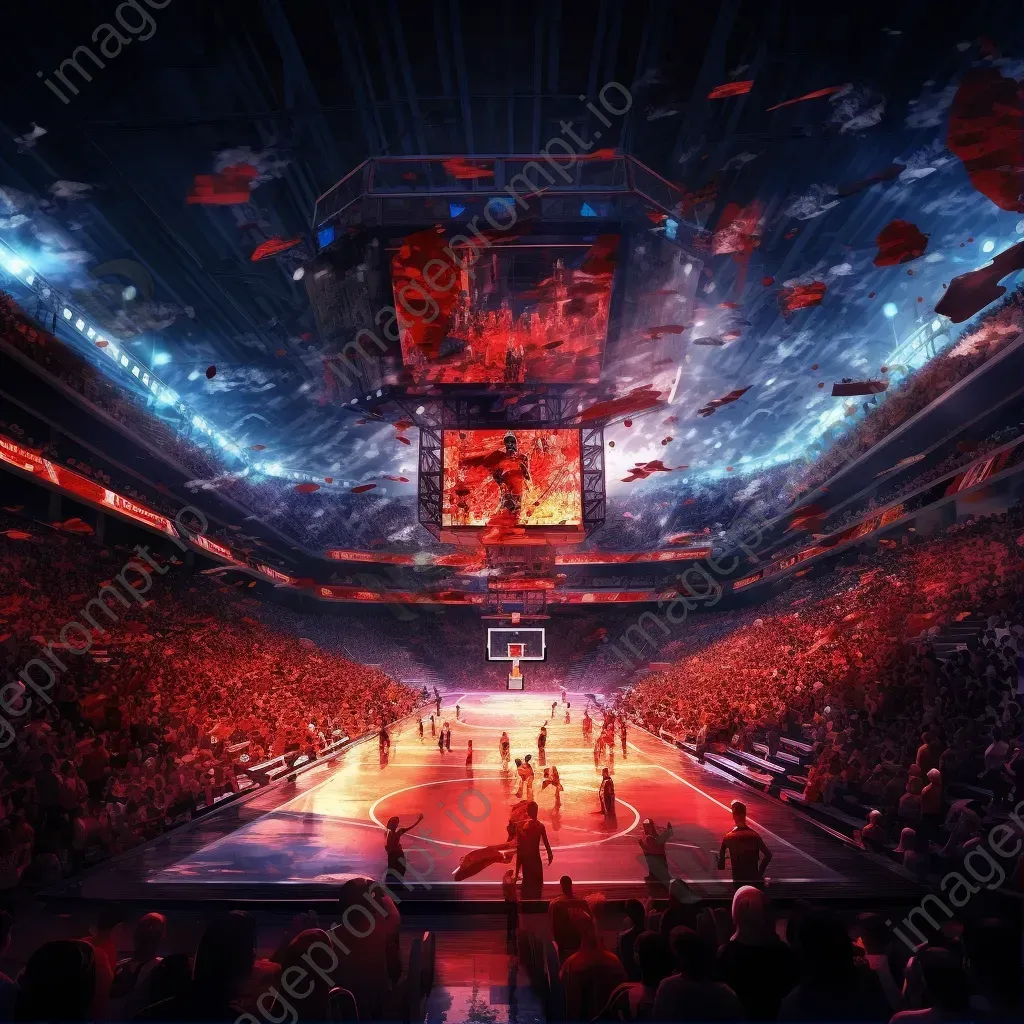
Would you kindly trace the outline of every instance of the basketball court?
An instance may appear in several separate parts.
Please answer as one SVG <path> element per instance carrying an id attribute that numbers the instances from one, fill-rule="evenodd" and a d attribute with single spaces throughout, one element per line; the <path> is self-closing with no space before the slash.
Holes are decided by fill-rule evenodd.
<path id="1" fill-rule="evenodd" d="M 582 693 L 568 693 L 569 723 L 558 692 L 447 694 L 440 717 L 451 725 L 451 751 L 440 752 L 426 713 L 421 741 L 417 715 L 392 727 L 390 752 L 382 756 L 375 737 L 358 742 L 330 762 L 210 816 L 89 876 L 87 895 L 137 895 L 171 898 L 277 892 L 280 898 L 331 891 L 353 875 L 381 877 L 385 871 L 384 824 L 394 814 L 407 826 L 423 814 L 423 822 L 404 839 L 413 899 L 499 899 L 504 865 L 495 863 L 467 882 L 453 882 L 452 875 L 466 851 L 504 842 L 510 807 L 517 802 L 517 769 L 502 770 L 498 745 L 502 729 L 510 735 L 512 759 L 531 754 L 536 773 L 535 794 L 554 854 L 553 864 L 545 869 L 545 898 L 555 894 L 558 876 L 567 872 L 579 884 L 619 897 L 643 892 L 646 867 L 638 845 L 641 820 L 650 816 L 661 828 L 671 821 L 675 836 L 668 846 L 669 869 L 705 897 L 727 896 L 732 889 L 728 871 L 720 872 L 715 861 L 722 835 L 732 826 L 729 802 L 740 797 L 748 804 L 750 824 L 762 834 L 774 857 L 769 869 L 770 887 L 788 895 L 840 889 L 852 879 L 851 856 L 858 876 L 875 866 L 831 840 L 805 819 L 782 806 L 699 765 L 677 749 L 638 728 L 629 730 L 625 754 L 617 734 L 614 756 L 595 767 L 592 745 L 584 742 L 581 720 L 587 706 L 600 728 L 601 706 Z M 599 767 L 610 767 L 617 796 L 617 815 L 608 819 L 598 810 Z M 557 766 L 564 790 L 558 807 L 551 787 L 542 788 L 543 768 Z M 536 747 L 539 728 L 547 723 L 547 744 L 543 762 Z M 469 741 L 473 747 L 472 764 L 466 764 Z"/>

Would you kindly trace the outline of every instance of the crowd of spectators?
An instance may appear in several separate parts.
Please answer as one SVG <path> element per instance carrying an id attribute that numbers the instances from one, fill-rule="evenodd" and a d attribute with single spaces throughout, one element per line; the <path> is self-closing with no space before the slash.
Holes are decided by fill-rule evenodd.
<path id="1" fill-rule="evenodd" d="M 320 650 L 311 640 L 273 629 L 252 615 L 258 604 L 211 577 L 190 574 L 176 558 L 155 557 L 149 585 L 133 571 L 124 577 L 139 584 L 137 598 L 106 596 L 111 621 L 93 604 L 91 617 L 103 630 L 92 629 L 82 610 L 121 573 L 133 553 L 9 518 L 0 534 L 0 664 L 6 700 L 20 712 L 9 720 L 14 734 L 0 754 L 0 888 L 55 881 L 88 864 L 150 838 L 246 785 L 245 768 L 282 754 L 313 757 L 340 738 L 358 736 L 410 711 L 416 694 L 378 669 Z M 56 666 L 50 704 L 26 688 L 18 676 L 31 660 L 40 657 L 48 641 L 67 669 Z M 84 648 L 83 633 L 93 641 L 87 654 L 62 653 L 58 636 L 69 621 L 83 628 L 68 634 L 72 646 Z M 30 669 L 30 677 L 47 686 L 45 661 Z"/>
<path id="2" fill-rule="evenodd" d="M 736 891 L 730 909 L 705 907 L 679 878 L 671 883 L 667 909 L 635 898 L 625 901 L 625 930 L 605 942 L 596 921 L 596 904 L 574 898 L 570 879 L 562 878 L 563 894 L 549 904 L 549 926 L 559 954 L 567 1020 L 817 1021 L 930 1021 L 1015 1016 L 1019 994 L 1019 938 L 1010 924 L 989 916 L 951 923 L 929 944 L 915 949 L 901 944 L 878 913 L 862 913 L 848 920 L 835 911 L 800 902 L 790 913 L 779 913 L 760 889 L 745 885 Z"/>
<path id="3" fill-rule="evenodd" d="M 728 632 L 704 644 L 669 668 L 646 677 L 624 696 L 623 706 L 647 725 L 709 748 L 753 750 L 756 742 L 775 752 L 782 735 L 808 741 L 813 750 L 802 793 L 807 802 L 830 803 L 843 795 L 878 813 L 865 833 L 876 848 L 897 851 L 912 870 L 924 873 L 964 854 L 964 843 L 978 842 L 1008 799 L 1024 795 L 1024 725 L 1018 683 L 1018 653 L 1024 650 L 1024 577 L 1021 573 L 1024 515 L 1019 505 L 1007 513 L 973 519 L 924 542 L 879 550 L 846 572 L 800 582 L 767 604 L 707 619 L 730 619 Z M 945 629 L 967 620 L 980 623 L 977 645 L 939 657 L 932 642 Z"/>
<path id="4" fill-rule="evenodd" d="M 934 357 L 921 368 L 906 376 L 886 393 L 885 400 L 872 409 L 854 428 L 832 442 L 794 482 L 792 496 L 795 500 L 800 492 L 813 491 L 844 466 L 850 464 L 945 392 L 957 384 L 1017 339 L 1024 328 L 1024 288 L 1018 288 L 1000 304 L 989 309 L 945 351 Z"/>

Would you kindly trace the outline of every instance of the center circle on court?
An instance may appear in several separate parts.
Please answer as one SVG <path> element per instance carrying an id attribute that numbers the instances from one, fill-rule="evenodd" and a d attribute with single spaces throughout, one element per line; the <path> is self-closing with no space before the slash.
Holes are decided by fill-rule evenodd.
<path id="1" fill-rule="evenodd" d="M 381 829 L 390 815 L 377 816 L 382 805 L 407 793 L 439 787 L 450 787 L 458 792 L 452 800 L 435 800 L 405 801 L 412 804 L 412 808 L 399 810 L 404 825 L 410 825 L 409 816 L 421 812 L 432 811 L 425 818 L 426 827 L 431 828 L 434 820 L 442 820 L 447 828 L 461 837 L 457 842 L 424 835 L 419 828 L 409 833 L 408 839 L 467 851 L 505 842 L 509 805 L 499 787 L 492 800 L 492 787 L 481 788 L 480 782 L 500 782 L 503 776 L 496 774 L 481 774 L 469 779 L 459 778 L 432 780 L 397 789 L 378 798 L 369 809 L 370 820 Z M 582 817 L 597 817 L 596 813 L 580 811 L 574 807 L 571 813 L 561 812 L 564 819 L 555 830 L 552 809 L 546 805 L 541 808 L 539 819 L 547 828 L 553 849 L 564 850 L 591 847 L 628 835 L 640 823 L 640 814 L 633 805 L 618 797 L 615 804 L 631 811 L 632 820 L 628 826 L 605 834 L 595 834 L 593 839 L 569 844 L 556 842 L 562 829 L 577 831 L 584 830 L 576 822 Z M 458 796 L 469 791 L 481 793 L 491 806 L 485 818 L 475 822 L 459 809 Z M 446 815 L 444 811 L 451 811 L 462 823 L 462 829 Z M 474 796 L 468 810 L 471 814 L 479 805 L 479 797 Z M 586 794 L 596 800 L 596 789 Z"/>

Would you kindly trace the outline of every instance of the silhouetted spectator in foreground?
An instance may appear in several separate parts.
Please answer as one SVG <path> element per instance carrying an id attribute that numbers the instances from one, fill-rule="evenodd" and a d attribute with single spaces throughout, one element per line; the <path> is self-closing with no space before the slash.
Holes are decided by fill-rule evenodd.
<path id="1" fill-rule="evenodd" d="M 738 996 L 746 1017 L 751 1020 L 776 1020 L 780 1002 L 796 982 L 798 974 L 797 959 L 792 949 L 775 934 L 767 915 L 763 895 L 752 886 L 743 886 L 733 895 L 732 916 L 735 932 L 718 952 L 718 975 Z"/>
<path id="2" fill-rule="evenodd" d="M 801 966 L 800 983 L 780 1002 L 779 1019 L 793 1021 L 885 1021 L 890 1013 L 880 982 L 865 962 L 855 960 L 853 944 L 845 927 L 832 911 L 812 910 L 801 920 L 797 933 L 797 949 Z"/>
<path id="3" fill-rule="evenodd" d="M 93 1003 L 96 992 L 96 952 L 89 943 L 78 940 L 61 940 L 44 944 L 31 955 L 21 976 L 21 988 L 15 1008 L 15 1019 L 19 1021 L 90 1021 L 94 1019 Z"/>
<path id="4" fill-rule="evenodd" d="M 693 929 L 680 926 L 671 930 L 670 945 L 677 972 L 666 978 L 659 985 L 653 1007 L 652 1018 L 656 1020 L 731 1021 L 743 1019 L 743 1008 L 735 992 L 725 983 L 713 980 L 714 957 L 712 950 Z"/>
<path id="5" fill-rule="evenodd" d="M 251 974 L 255 960 L 255 927 L 250 915 L 236 910 L 216 918 L 208 925 L 201 938 L 194 959 L 191 984 L 185 992 L 149 1006 L 136 1019 L 154 1021 L 200 1021 L 209 1022 L 234 1021 L 243 1011 L 239 998 Z"/>
<path id="6" fill-rule="evenodd" d="M 667 977 L 672 967 L 668 941 L 658 933 L 647 931 L 641 933 L 634 945 L 634 959 L 640 980 L 623 982 L 615 988 L 600 1016 L 605 1020 L 650 1020 L 653 1009 L 655 996 L 663 979 Z"/>
<path id="7" fill-rule="evenodd" d="M 572 909 L 569 915 L 571 924 L 581 936 L 581 948 L 566 960 L 561 969 L 560 976 L 565 991 L 566 1019 L 572 1021 L 591 1020 L 602 1011 L 615 988 L 626 980 L 625 972 L 616 955 L 600 947 L 594 920 L 590 913 L 577 909 Z"/>

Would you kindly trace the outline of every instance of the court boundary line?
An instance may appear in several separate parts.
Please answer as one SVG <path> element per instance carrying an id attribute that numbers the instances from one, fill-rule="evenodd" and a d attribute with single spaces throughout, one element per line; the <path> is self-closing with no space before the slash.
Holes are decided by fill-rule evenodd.
<path id="1" fill-rule="evenodd" d="M 825 872 L 826 878 L 816 879 L 820 881 L 825 881 L 829 878 L 844 879 L 843 875 L 828 867 L 809 854 L 801 850 L 792 843 L 786 840 L 748 816 L 748 822 L 758 827 L 763 833 L 782 845 L 786 847 Z M 665 766 L 651 760 L 652 764 L 661 769 L 685 786 L 695 791 L 720 808 L 731 813 L 731 808 Z M 635 745 L 631 740 L 627 743 L 642 756 L 650 758 L 644 751 Z M 677 747 L 672 749 L 679 753 Z"/>

